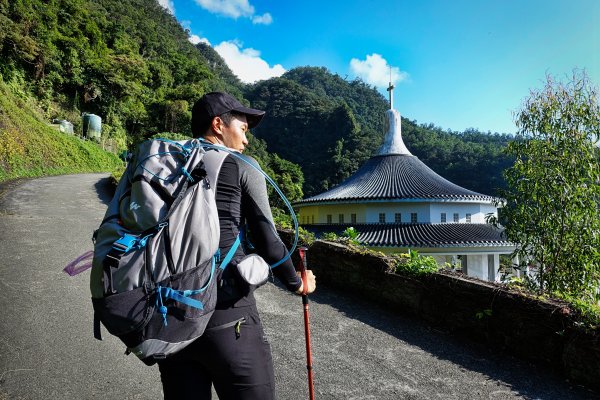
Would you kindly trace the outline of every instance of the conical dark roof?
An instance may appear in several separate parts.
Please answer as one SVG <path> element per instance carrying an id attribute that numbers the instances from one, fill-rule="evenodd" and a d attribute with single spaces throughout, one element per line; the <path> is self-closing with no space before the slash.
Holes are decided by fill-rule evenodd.
<path id="1" fill-rule="evenodd" d="M 354 174 L 336 187 L 318 195 L 297 202 L 298 205 L 307 205 L 313 203 L 376 200 L 423 199 L 453 201 L 471 201 L 490 202 L 495 198 L 466 189 L 451 182 L 437 174 L 416 157 L 410 154 L 384 154 L 372 157 Z"/>

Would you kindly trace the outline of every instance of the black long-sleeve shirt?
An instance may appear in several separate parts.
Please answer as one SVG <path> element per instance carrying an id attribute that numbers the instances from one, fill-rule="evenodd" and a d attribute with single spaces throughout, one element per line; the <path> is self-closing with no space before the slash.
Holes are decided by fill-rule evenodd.
<path id="1" fill-rule="evenodd" d="M 220 251 L 223 256 L 227 253 L 235 241 L 241 228 L 245 223 L 251 235 L 251 239 L 254 251 L 262 257 L 268 264 L 273 264 L 282 259 L 288 252 L 285 246 L 279 237 L 273 221 L 268 199 L 266 183 L 264 176 L 252 166 L 232 155 L 228 155 L 224 160 L 217 180 L 216 193 L 216 202 L 219 216 L 220 228 Z M 274 275 L 291 291 L 295 291 L 301 286 L 301 280 L 296 274 L 292 261 L 288 258 L 284 263 L 272 269 Z M 229 306 L 233 304 L 239 305 L 253 303 L 254 299 L 252 295 L 239 290 L 228 290 L 226 285 L 218 291 L 217 308 Z M 237 263 L 246 253 L 241 245 L 237 250 L 231 263 L 223 273 L 222 278 L 226 282 L 236 281 L 237 272 L 235 267 Z M 257 166 L 256 160 L 246 156 L 241 156 Z"/>

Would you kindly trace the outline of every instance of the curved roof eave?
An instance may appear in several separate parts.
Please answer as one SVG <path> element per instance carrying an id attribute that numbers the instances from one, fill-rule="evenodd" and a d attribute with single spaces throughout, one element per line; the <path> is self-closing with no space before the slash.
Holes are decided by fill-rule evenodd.
<path id="1" fill-rule="evenodd" d="M 466 197 L 444 198 L 439 197 L 419 198 L 348 198 L 313 200 L 309 199 L 297 201 L 293 203 L 294 206 L 319 205 L 326 205 L 366 203 L 418 203 L 422 202 L 433 203 L 477 203 L 494 204 L 494 202 L 501 199 L 490 196 L 483 196 L 480 198 Z"/>
<path id="2" fill-rule="evenodd" d="M 494 197 L 475 192 L 457 185 L 438 175 L 415 156 L 407 154 L 387 154 L 372 157 L 351 176 L 337 186 L 325 192 L 297 202 L 296 205 L 303 205 L 313 203 L 349 201 L 366 201 L 414 199 L 457 201 L 494 202 Z"/>

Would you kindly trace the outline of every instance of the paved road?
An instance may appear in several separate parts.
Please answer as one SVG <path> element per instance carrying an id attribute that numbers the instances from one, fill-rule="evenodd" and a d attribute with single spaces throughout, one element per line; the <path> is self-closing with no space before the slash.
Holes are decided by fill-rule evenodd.
<path id="1" fill-rule="evenodd" d="M 65 265 L 91 247 L 90 234 L 102 219 L 107 198 L 105 175 L 89 174 L 38 179 L 0 187 L 0 344 L 0 399 L 158 399 L 162 397 L 157 368 L 144 366 L 132 356 L 123 355 L 123 347 L 118 340 L 108 337 L 103 343 L 92 338 L 91 304 L 88 291 L 88 271 L 72 278 L 61 271 Z M 600 396 L 577 386 L 573 387 L 552 373 L 432 330 L 417 321 L 398 316 L 321 286 L 312 298 L 311 309 L 317 399 L 594 399 Z M 301 301 L 272 283 L 258 290 L 257 297 L 266 331 L 272 344 L 276 368 L 277 389 L 280 400 L 294 400 L 307 398 Z"/>

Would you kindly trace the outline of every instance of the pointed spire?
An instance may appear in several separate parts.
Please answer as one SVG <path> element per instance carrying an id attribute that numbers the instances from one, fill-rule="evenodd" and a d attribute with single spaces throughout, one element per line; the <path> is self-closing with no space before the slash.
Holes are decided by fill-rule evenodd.
<path id="1" fill-rule="evenodd" d="M 387 90 L 389 92 L 389 96 L 390 110 L 393 110 L 393 90 L 395 87 L 392 83 L 392 68 L 390 65 L 390 81 Z"/>
<path id="2" fill-rule="evenodd" d="M 390 82 L 387 90 L 389 93 L 390 109 L 386 113 L 386 133 L 383 144 L 378 151 L 378 155 L 395 154 L 412 155 L 403 142 L 401 130 L 401 120 L 400 113 L 393 108 L 393 90 L 395 87 L 392 83 L 392 70 L 390 66 Z"/>

